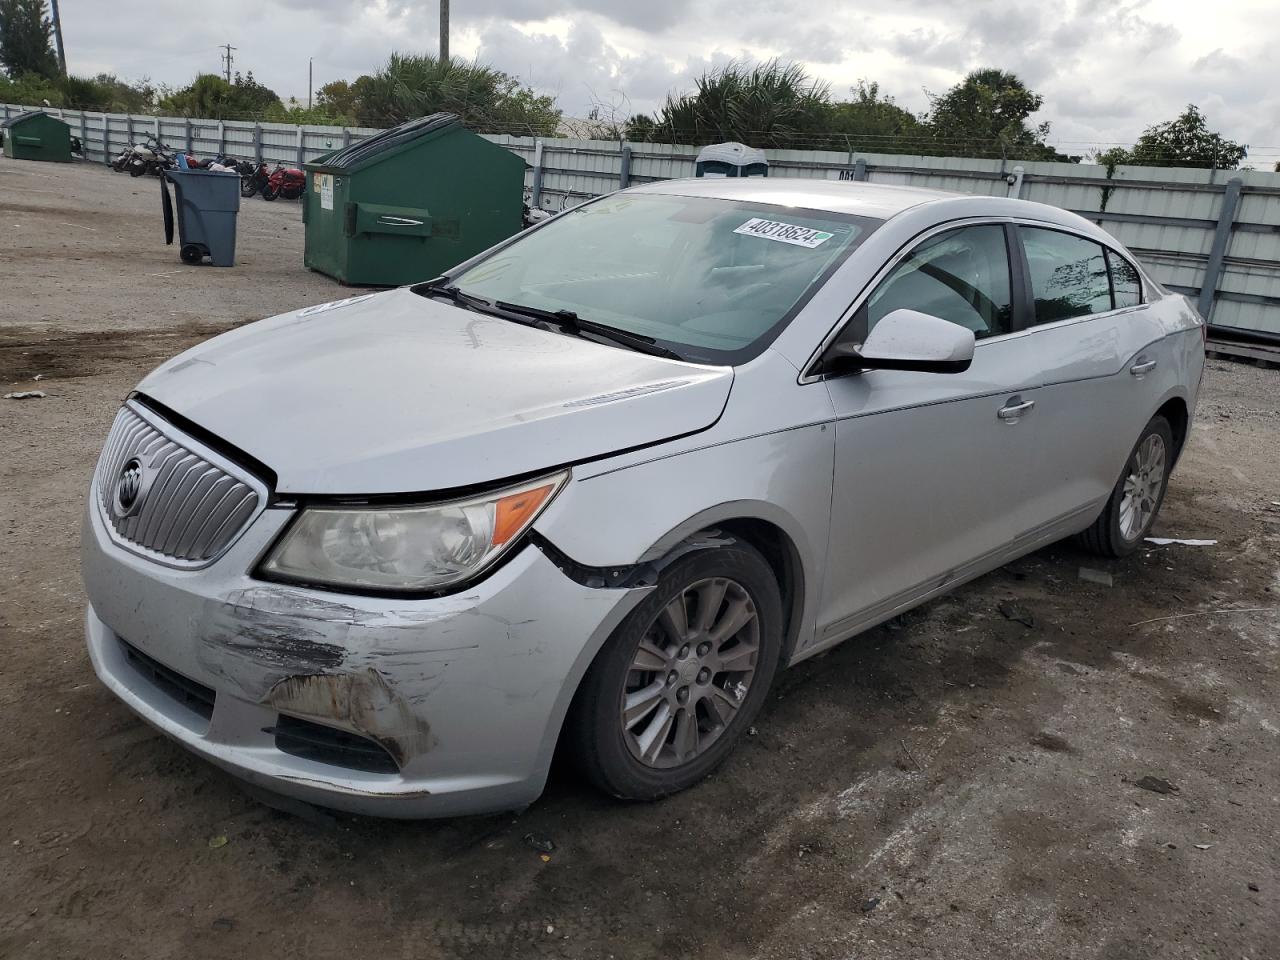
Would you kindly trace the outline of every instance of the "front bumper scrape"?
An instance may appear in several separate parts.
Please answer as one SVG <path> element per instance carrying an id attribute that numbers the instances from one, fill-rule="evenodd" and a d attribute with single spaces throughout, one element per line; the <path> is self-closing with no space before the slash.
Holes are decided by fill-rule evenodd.
<path id="1" fill-rule="evenodd" d="M 393 599 L 346 595 L 254 580 L 246 573 L 288 520 L 289 510 L 267 509 L 225 556 L 203 571 L 173 570 L 129 553 L 111 541 L 91 501 L 84 529 L 83 570 L 89 601 L 85 630 L 93 667 L 106 685 L 148 722 L 219 767 L 277 793 L 353 812 L 406 817 L 447 816 L 527 806 L 541 792 L 572 693 L 598 650 L 648 589 L 589 587 L 567 577 L 532 543 L 462 594 L 429 599 Z M 299 718 L 363 736 L 380 745 L 395 762 L 395 773 L 350 769 L 280 750 L 275 733 L 282 717 Z M 130 648 L 215 695 L 205 717 L 153 682 L 129 655 Z"/>

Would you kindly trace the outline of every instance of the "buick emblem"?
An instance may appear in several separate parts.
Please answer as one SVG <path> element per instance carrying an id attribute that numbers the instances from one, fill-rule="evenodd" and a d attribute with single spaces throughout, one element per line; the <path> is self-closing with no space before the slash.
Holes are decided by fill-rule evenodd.
<path id="1" fill-rule="evenodd" d="M 141 505 L 145 475 L 143 464 L 139 458 L 133 457 L 125 463 L 116 482 L 114 512 L 121 519 L 132 515 Z"/>

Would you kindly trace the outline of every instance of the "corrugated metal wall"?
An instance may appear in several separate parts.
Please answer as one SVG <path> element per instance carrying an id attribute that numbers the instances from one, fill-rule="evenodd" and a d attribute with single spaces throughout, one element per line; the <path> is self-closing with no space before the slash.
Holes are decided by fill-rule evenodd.
<path id="1" fill-rule="evenodd" d="M 824 151 L 769 150 L 770 176 L 865 180 L 988 195 L 1017 196 L 1069 209 L 1101 224 L 1134 252 L 1164 285 L 1196 298 L 1211 271 L 1212 300 L 1205 300 L 1212 324 L 1280 334 L 1280 174 L 1255 171 L 1216 171 L 1183 168 L 1119 167 L 1110 172 L 1098 165 L 887 155 Z M 221 152 L 273 162 L 300 163 L 378 132 L 371 129 L 129 116 L 49 110 L 64 117 L 85 145 L 87 159 L 104 160 L 150 133 L 171 146 L 204 155 Z M 494 134 L 488 138 L 507 147 L 527 161 L 526 189 L 541 207 L 556 211 L 629 184 L 692 176 L 697 148 L 679 145 L 560 139 L 537 139 Z M 3 118 L 32 108 L 0 104 Z M 1238 179 L 1238 198 L 1228 184 Z M 1229 229 L 1218 229 L 1225 212 Z"/>

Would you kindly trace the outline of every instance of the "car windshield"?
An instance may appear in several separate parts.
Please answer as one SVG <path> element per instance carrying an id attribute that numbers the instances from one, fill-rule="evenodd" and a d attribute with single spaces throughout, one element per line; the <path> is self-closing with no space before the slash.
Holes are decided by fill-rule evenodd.
<path id="1" fill-rule="evenodd" d="M 623 192 L 583 205 L 523 237 L 450 280 L 465 294 L 546 311 L 568 311 L 582 319 L 646 338 L 688 360 L 720 364 L 741 362 L 761 352 L 833 270 L 880 221 L 832 212 L 710 198 Z"/>

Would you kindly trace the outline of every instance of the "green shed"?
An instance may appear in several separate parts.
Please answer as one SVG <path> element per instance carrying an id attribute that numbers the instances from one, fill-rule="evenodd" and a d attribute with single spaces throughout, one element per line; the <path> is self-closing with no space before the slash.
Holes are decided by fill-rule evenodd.
<path id="1" fill-rule="evenodd" d="M 438 113 L 396 127 L 305 165 L 307 184 L 303 199 L 305 266 L 349 284 L 394 286 L 429 279 L 521 230 L 525 163 L 520 157 L 466 129 L 454 114 Z"/>
<path id="2" fill-rule="evenodd" d="M 4 120 L 0 125 L 4 132 L 4 153 L 6 157 L 17 159 L 62 162 L 72 161 L 70 127 L 63 121 L 42 111 L 29 111 Z"/>

